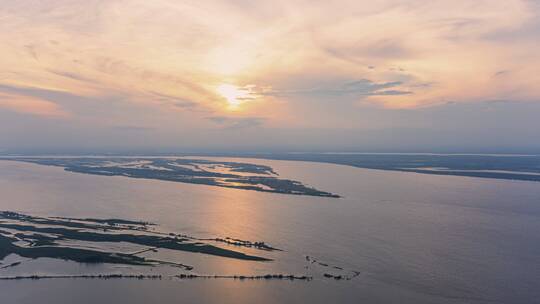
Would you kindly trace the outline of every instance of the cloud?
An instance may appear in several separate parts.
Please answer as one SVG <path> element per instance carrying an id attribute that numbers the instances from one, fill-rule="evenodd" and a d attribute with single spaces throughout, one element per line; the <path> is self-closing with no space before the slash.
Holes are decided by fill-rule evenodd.
<path id="1" fill-rule="evenodd" d="M 207 117 L 207 121 L 208 120 L 214 123 L 227 129 L 238 129 L 251 128 L 260 126 L 264 123 L 264 119 L 259 117 L 243 117 L 239 118 L 235 117 L 217 116 L 213 116 L 211 117 Z"/>
<path id="2" fill-rule="evenodd" d="M 154 130 L 153 128 L 137 126 L 123 125 L 115 125 L 117 126 L 112 126 L 111 129 L 119 131 L 132 132 L 146 132 Z"/>
<path id="3" fill-rule="evenodd" d="M 5 109 L 20 113 L 47 117 L 52 118 L 60 118 L 64 119 L 70 116 L 70 114 L 59 106 L 59 105 L 53 102 L 28 96 L 19 95 L 11 94 L 0 92 L 0 107 Z"/>
<path id="4" fill-rule="evenodd" d="M 199 106 L 200 105 L 196 102 L 189 100 L 185 100 L 180 97 L 178 97 L 170 95 L 157 92 L 149 92 L 149 93 L 152 97 L 154 99 L 163 103 L 163 104 L 172 106 L 174 108 L 181 110 L 193 110 Z"/>
<path id="5" fill-rule="evenodd" d="M 32 97 L 40 99 L 48 100 L 52 102 L 64 101 L 67 100 L 76 101 L 91 100 L 91 98 L 84 96 L 76 95 L 68 92 L 50 89 L 39 88 L 35 87 L 15 86 L 3 84 L 0 83 L 0 92 L 4 92 L 13 94 Z"/>
<path id="6" fill-rule="evenodd" d="M 339 0 L 340 11 L 328 3 L 309 4 L 299 0 L 288 1 L 278 0 L 269 5 L 264 3 L 231 2 L 211 0 L 196 5 L 170 0 L 54 1 L 37 2 L 5 2 L 1 13 L 0 43 L 7 46 L 0 51 L 3 73 L 11 73 L 9 84 L 49 88 L 83 96 L 120 95 L 135 102 L 153 102 L 147 91 L 173 96 L 182 102 L 171 102 L 181 109 L 194 108 L 194 104 L 215 111 L 223 110 L 223 101 L 214 88 L 228 82 L 242 88 L 245 84 L 278 88 L 268 94 L 287 102 L 291 95 L 310 94 L 331 97 L 342 94 L 375 95 L 384 96 L 411 95 L 411 90 L 406 87 L 373 92 L 367 83 L 349 91 L 341 86 L 286 90 L 277 84 L 324 77 L 331 79 L 370 79 L 374 85 L 402 81 L 406 75 L 418 82 L 434 82 L 438 84 L 415 93 L 416 101 L 395 102 L 419 106 L 436 103 L 443 99 L 466 100 L 492 98 L 499 93 L 516 100 L 540 96 L 536 75 L 531 78 L 532 68 L 540 62 L 540 57 L 532 46 L 537 43 L 539 5 L 534 1 L 515 0 L 443 1 L 427 2 L 421 1 L 375 0 L 368 7 L 354 0 Z M 511 84 L 501 85 L 495 80 L 483 81 L 503 68 L 515 71 Z M 519 43 L 508 44 L 493 38 L 513 35 L 521 32 Z M 158 102 L 155 106 L 166 107 L 171 105 Z M 531 67 L 524 69 L 524 62 L 529 62 Z"/>
<path id="7" fill-rule="evenodd" d="M 182 109 L 191 109 L 197 106 L 197 104 L 196 102 L 188 101 L 177 101 L 172 104 L 174 107 Z"/>
<path id="8" fill-rule="evenodd" d="M 539 23 L 540 5 L 537 1 L 515 0 L 476 0 L 434 1 L 372 0 L 369 5 L 357 0 L 322 1 L 276 0 L 271 2 L 210 0 L 194 3 L 172 0 L 51 0 L 47 1 L 2 1 L 0 13 L 0 89 L 3 109 L 25 113 L 25 119 L 41 121 L 33 116 L 71 117 L 61 129 L 80 124 L 79 133 L 98 134 L 98 126 L 124 125 L 155 128 L 155 138 L 166 138 L 173 142 L 184 135 L 186 144 L 206 139 L 181 133 L 238 128 L 262 130 L 269 127 L 347 129 L 378 127 L 382 124 L 393 125 L 394 121 L 386 116 L 394 109 L 414 109 L 418 111 L 450 101 L 457 103 L 481 103 L 485 100 L 509 100 L 508 104 L 540 101 L 540 56 Z M 218 88 L 226 83 L 249 93 L 234 109 Z M 44 126 L 28 123 L 17 125 L 21 132 L 39 132 Z M 371 120 L 365 114 L 370 107 L 381 108 Z M 0 123 L 0 129 L 11 129 L 15 124 L 4 119 Z M 76 134 L 62 139 L 70 143 Z"/>
<path id="9" fill-rule="evenodd" d="M 349 82 L 338 86 L 329 86 L 303 89 L 273 90 L 263 91 L 259 94 L 273 96 L 291 96 L 296 95 L 319 96 L 337 96 L 342 95 L 365 96 L 371 96 L 384 95 L 388 96 L 393 95 L 407 95 L 413 92 L 398 89 L 403 83 L 398 81 L 392 82 L 376 83 L 366 79 Z"/>
<path id="10" fill-rule="evenodd" d="M 500 70 L 493 74 L 493 77 L 505 76 L 509 74 L 512 71 L 506 70 Z"/>
<path id="11" fill-rule="evenodd" d="M 94 83 L 95 85 L 96 81 L 91 79 L 72 72 L 66 71 L 58 71 L 51 69 L 46 70 L 53 74 L 67 78 L 90 84 Z"/>

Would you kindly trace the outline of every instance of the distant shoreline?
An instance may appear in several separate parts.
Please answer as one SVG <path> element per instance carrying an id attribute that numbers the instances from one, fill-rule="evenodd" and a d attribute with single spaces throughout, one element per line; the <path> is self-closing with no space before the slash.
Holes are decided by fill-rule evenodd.
<path id="1" fill-rule="evenodd" d="M 423 174 L 459 176 L 496 179 L 540 182 L 540 155 L 526 154 L 486 154 L 464 153 L 457 154 L 421 153 L 382 153 L 340 152 L 336 153 L 326 152 L 319 153 L 301 152 L 285 153 L 213 153 L 139 156 L 131 155 L 123 155 L 63 156 L 34 156 L 35 159 L 56 159 L 60 158 L 73 159 L 79 158 L 98 159 L 116 158 L 135 159 L 139 158 L 158 159 L 168 159 L 192 157 L 210 157 L 292 161 L 299 161 L 336 164 L 368 169 L 416 173 Z M 29 156 L 0 156 L 0 160 L 17 160 L 22 161 Z M 259 191 L 262 189 L 250 189 Z"/>

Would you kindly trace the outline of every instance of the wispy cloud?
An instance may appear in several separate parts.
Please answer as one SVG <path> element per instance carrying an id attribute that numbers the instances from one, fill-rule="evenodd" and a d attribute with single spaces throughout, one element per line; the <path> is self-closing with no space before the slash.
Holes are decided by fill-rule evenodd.
<path id="1" fill-rule="evenodd" d="M 271 6 L 263 3 L 253 3 L 249 5 L 213 0 L 192 5 L 182 2 L 167 0 L 116 0 L 92 2 L 77 0 L 68 2 L 31 2 L 17 1 L 3 3 L 0 43 L 7 46 L 0 53 L 4 73 L 11 73 L 9 84 L 57 89 L 79 95 L 105 95 L 113 91 L 137 102 L 152 100 L 145 94 L 149 91 L 174 96 L 213 110 L 223 109 L 223 99 L 214 91 L 221 83 L 252 84 L 262 87 L 304 79 L 314 78 L 369 79 L 374 83 L 364 81 L 355 88 L 335 87 L 315 87 L 305 89 L 268 92 L 285 100 L 295 94 L 315 94 L 332 96 L 342 94 L 377 95 L 387 97 L 380 102 L 388 103 L 391 96 L 410 95 L 411 90 L 406 88 L 372 91 L 378 85 L 401 81 L 405 74 L 419 82 L 437 82 L 437 86 L 414 92 L 419 105 L 431 104 L 441 99 L 483 99 L 505 94 L 515 100 L 540 96 L 540 90 L 532 84 L 540 79 L 530 79 L 532 68 L 540 62 L 540 56 L 533 51 L 538 32 L 538 5 L 535 1 L 515 0 L 496 1 L 492 0 L 439 2 L 409 1 L 375 1 L 368 7 L 357 1 L 343 0 L 339 2 L 340 10 L 327 3 L 307 4 L 302 1 L 274 1 Z M 503 68 L 514 70 L 512 85 L 501 86 L 497 81 L 481 81 Z M 510 33 L 519 33 L 519 43 L 509 44 L 500 41 Z M 181 102 L 180 108 L 190 108 L 186 102 Z M 403 104 L 403 99 L 395 98 L 396 102 Z M 530 67 L 524 67 L 524 60 L 528 61 Z M 498 66 L 497 62 L 504 62 L 505 67 Z"/>
<path id="2" fill-rule="evenodd" d="M 21 95 L 11 94 L 0 92 L 0 110 L 1 108 L 20 113 L 40 116 L 52 118 L 68 118 L 70 114 L 55 103 L 47 100 L 39 99 L 34 97 Z"/>
<path id="3" fill-rule="evenodd" d="M 338 86 L 328 86 L 304 89 L 272 90 L 262 90 L 260 95 L 279 96 L 308 95 L 309 96 L 328 96 L 351 95 L 356 96 L 399 95 L 407 95 L 413 93 L 406 90 L 400 90 L 399 88 L 403 83 L 398 81 L 392 82 L 376 83 L 366 79 L 349 82 Z"/>
<path id="4" fill-rule="evenodd" d="M 174 140 L 185 130 L 252 128 L 347 128 L 368 127 L 357 119 L 369 107 L 387 109 L 421 109 L 451 101 L 458 103 L 479 103 L 485 100 L 538 101 L 540 97 L 540 51 L 540 3 L 529 0 L 478 0 L 432 1 L 372 0 L 369 4 L 356 0 L 321 1 L 277 0 L 270 2 L 213 0 L 192 2 L 169 0 L 95 0 L 1 1 L 2 7 L 0 11 L 0 91 L 3 110 L 50 117 L 72 117 L 71 122 L 89 123 L 85 132 L 92 133 L 96 125 L 153 126 L 157 133 Z M 225 83 L 233 86 L 232 93 L 224 94 L 218 91 Z M 0 128 L 6 129 L 6 122 L 0 121 Z M 373 125 L 385 119 L 374 119 Z"/>
<path id="5" fill-rule="evenodd" d="M 119 131 L 134 132 L 138 133 L 142 132 L 146 132 L 154 130 L 153 128 L 147 127 L 138 126 L 124 125 L 116 125 L 111 127 L 111 129 L 117 130 Z"/>
<path id="6" fill-rule="evenodd" d="M 259 117 L 244 117 L 236 118 L 238 117 L 215 116 L 207 117 L 208 120 L 218 125 L 227 129 L 238 129 L 251 128 L 260 126 L 264 123 L 264 119 Z"/>

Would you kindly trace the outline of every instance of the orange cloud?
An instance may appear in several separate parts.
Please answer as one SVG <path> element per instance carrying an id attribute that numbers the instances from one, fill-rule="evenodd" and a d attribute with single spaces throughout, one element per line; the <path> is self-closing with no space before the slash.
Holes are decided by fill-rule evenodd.
<path id="1" fill-rule="evenodd" d="M 96 3 L 81 0 L 32 2 L 14 1 L 4 3 L 0 18 L 0 65 L 2 69 L 1 84 L 59 91 L 81 96 L 115 96 L 132 102 L 185 111 L 205 109 L 197 118 L 204 124 L 209 111 L 221 116 L 227 109 L 227 99 L 215 89 L 228 84 L 241 88 L 249 84 L 279 92 L 316 88 L 311 93 L 335 98 L 324 89 L 317 90 L 318 82 L 342 84 L 364 78 L 374 83 L 401 83 L 392 90 L 408 94 L 351 95 L 353 101 L 368 100 L 377 104 L 393 108 L 421 107 L 448 101 L 473 101 L 502 98 L 516 100 L 531 100 L 540 98 L 540 76 L 536 71 L 540 65 L 538 31 L 535 26 L 540 9 L 529 0 L 493 0 L 419 1 L 375 0 L 366 5 L 362 1 L 344 0 L 333 3 L 292 0 L 275 0 L 272 4 L 258 3 L 242 5 L 224 1 L 200 1 L 195 4 L 169 0 L 113 0 Z M 295 103 L 298 93 L 278 96 L 258 96 L 258 103 L 241 107 L 246 115 L 261 117 L 287 116 L 285 104 Z M 52 103 L 41 100 L 41 105 L 34 105 L 45 113 L 62 113 Z M 27 108 L 20 104 L 38 102 L 30 98 L 26 101 L 9 102 L 12 109 Z M 506 42 L 504 36 L 520 37 L 519 41 Z M 533 28 L 529 36 L 516 33 L 527 32 L 528 26 Z M 492 77 L 503 70 L 509 72 L 499 77 Z"/>
<path id="2" fill-rule="evenodd" d="M 0 107 L 8 110 L 20 113 L 49 117 L 54 118 L 66 118 L 70 116 L 68 112 L 64 111 L 60 106 L 53 102 L 32 97 L 10 94 L 0 92 Z"/>

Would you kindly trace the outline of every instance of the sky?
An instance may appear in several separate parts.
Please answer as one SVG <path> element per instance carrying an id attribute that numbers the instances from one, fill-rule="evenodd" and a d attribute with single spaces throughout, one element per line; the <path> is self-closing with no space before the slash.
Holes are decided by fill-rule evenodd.
<path id="1" fill-rule="evenodd" d="M 0 152 L 33 151 L 169 151 L 333 151 L 412 152 L 540 152 L 540 26 L 540 0 L 461 0 L 447 1 L 394 0 L 288 1 L 72 0 L 0 0 Z"/>

